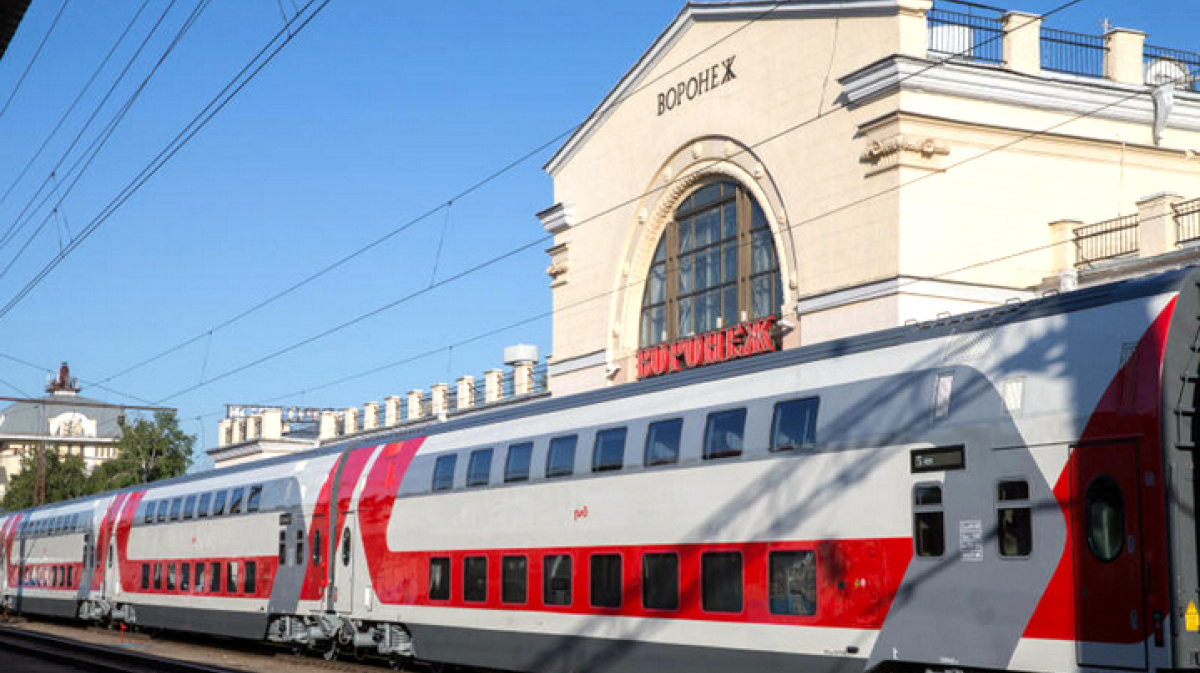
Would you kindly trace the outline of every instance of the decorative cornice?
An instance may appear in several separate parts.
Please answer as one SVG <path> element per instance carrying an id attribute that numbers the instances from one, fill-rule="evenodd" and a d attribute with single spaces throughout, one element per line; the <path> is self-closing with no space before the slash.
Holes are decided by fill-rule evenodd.
<path id="1" fill-rule="evenodd" d="M 898 276 L 892 278 L 844 288 L 800 299 L 797 303 L 797 311 L 802 316 L 811 313 L 900 294 L 939 297 L 972 302 L 1002 304 L 1014 297 L 1023 301 L 1034 298 L 1035 294 L 1028 291 L 1012 288 L 962 283 L 908 276 Z"/>
<path id="2" fill-rule="evenodd" d="M 566 230 L 575 224 L 575 207 L 573 202 L 560 202 L 536 214 L 543 227 L 549 234 L 556 235 Z"/>

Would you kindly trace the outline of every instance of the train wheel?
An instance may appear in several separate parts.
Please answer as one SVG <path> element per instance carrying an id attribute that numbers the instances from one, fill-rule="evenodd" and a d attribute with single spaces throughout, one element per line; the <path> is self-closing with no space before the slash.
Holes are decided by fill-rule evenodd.
<path id="1" fill-rule="evenodd" d="M 387 664 L 390 670 L 397 671 L 401 671 L 406 669 L 409 659 L 394 654 L 389 657 Z"/>
<path id="2" fill-rule="evenodd" d="M 333 661 L 337 659 L 338 655 L 338 645 L 336 640 L 331 640 L 327 650 L 322 655 L 326 661 Z"/>

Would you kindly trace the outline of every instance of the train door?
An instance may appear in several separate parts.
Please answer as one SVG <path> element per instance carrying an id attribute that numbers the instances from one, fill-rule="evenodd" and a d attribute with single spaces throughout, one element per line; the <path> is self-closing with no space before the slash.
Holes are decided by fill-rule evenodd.
<path id="1" fill-rule="evenodd" d="M 327 596 L 329 578 L 326 563 L 330 547 L 328 525 L 328 516 L 324 514 L 313 514 L 310 525 L 311 536 L 310 543 L 310 560 L 313 571 L 313 575 L 317 578 L 316 595 L 320 597 L 320 602 L 324 610 Z"/>
<path id="2" fill-rule="evenodd" d="M 1072 499 L 1074 504 L 1077 656 L 1079 665 L 1140 669 L 1146 669 L 1145 641 L 1147 628 L 1144 610 L 1137 446 L 1134 441 L 1080 446 L 1075 448 Z"/>
<path id="3" fill-rule="evenodd" d="M 334 610 L 340 613 L 350 613 L 353 609 L 355 565 L 354 543 L 356 527 L 356 512 L 345 512 L 339 517 L 342 527 L 338 536 L 339 542 L 335 552 L 335 557 L 329 560 L 335 565 L 334 576 Z"/>

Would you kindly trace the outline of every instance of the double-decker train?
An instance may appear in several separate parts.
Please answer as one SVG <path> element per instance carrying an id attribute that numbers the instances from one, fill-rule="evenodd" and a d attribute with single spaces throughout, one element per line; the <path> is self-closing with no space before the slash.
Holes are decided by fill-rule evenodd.
<path id="1" fill-rule="evenodd" d="M 286 643 L 296 648 L 382 656 L 399 666 L 413 659 L 521 671 L 819 671 L 985 669 L 997 671 L 1175 670 L 1200 668 L 1194 418 L 1200 374 L 1200 272 L 1184 269 L 896 329 L 778 352 L 575 395 L 547 398 L 354 437 L 310 452 L 0 516 L 0 589 L 9 610 Z"/>

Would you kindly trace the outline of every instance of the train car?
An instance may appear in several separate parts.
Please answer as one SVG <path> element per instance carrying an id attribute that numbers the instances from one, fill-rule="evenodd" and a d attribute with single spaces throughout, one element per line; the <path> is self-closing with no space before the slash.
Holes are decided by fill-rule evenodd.
<path id="1" fill-rule="evenodd" d="M 1183 670 L 1200 668 L 1193 420 L 1200 377 L 1200 271 L 1185 269 L 892 330 L 714 365 L 604 390 L 519 404 L 363 435 L 301 455 L 182 478 L 84 501 L 17 513 L 3 523 L 6 604 L 39 613 L 45 587 L 11 579 L 34 567 L 93 556 L 90 592 L 75 595 L 82 617 L 272 641 L 322 651 L 364 654 L 523 671 L 982 670 L 1005 671 Z M 91 529 L 62 535 L 64 548 L 50 553 L 43 523 L 91 508 Z"/>

